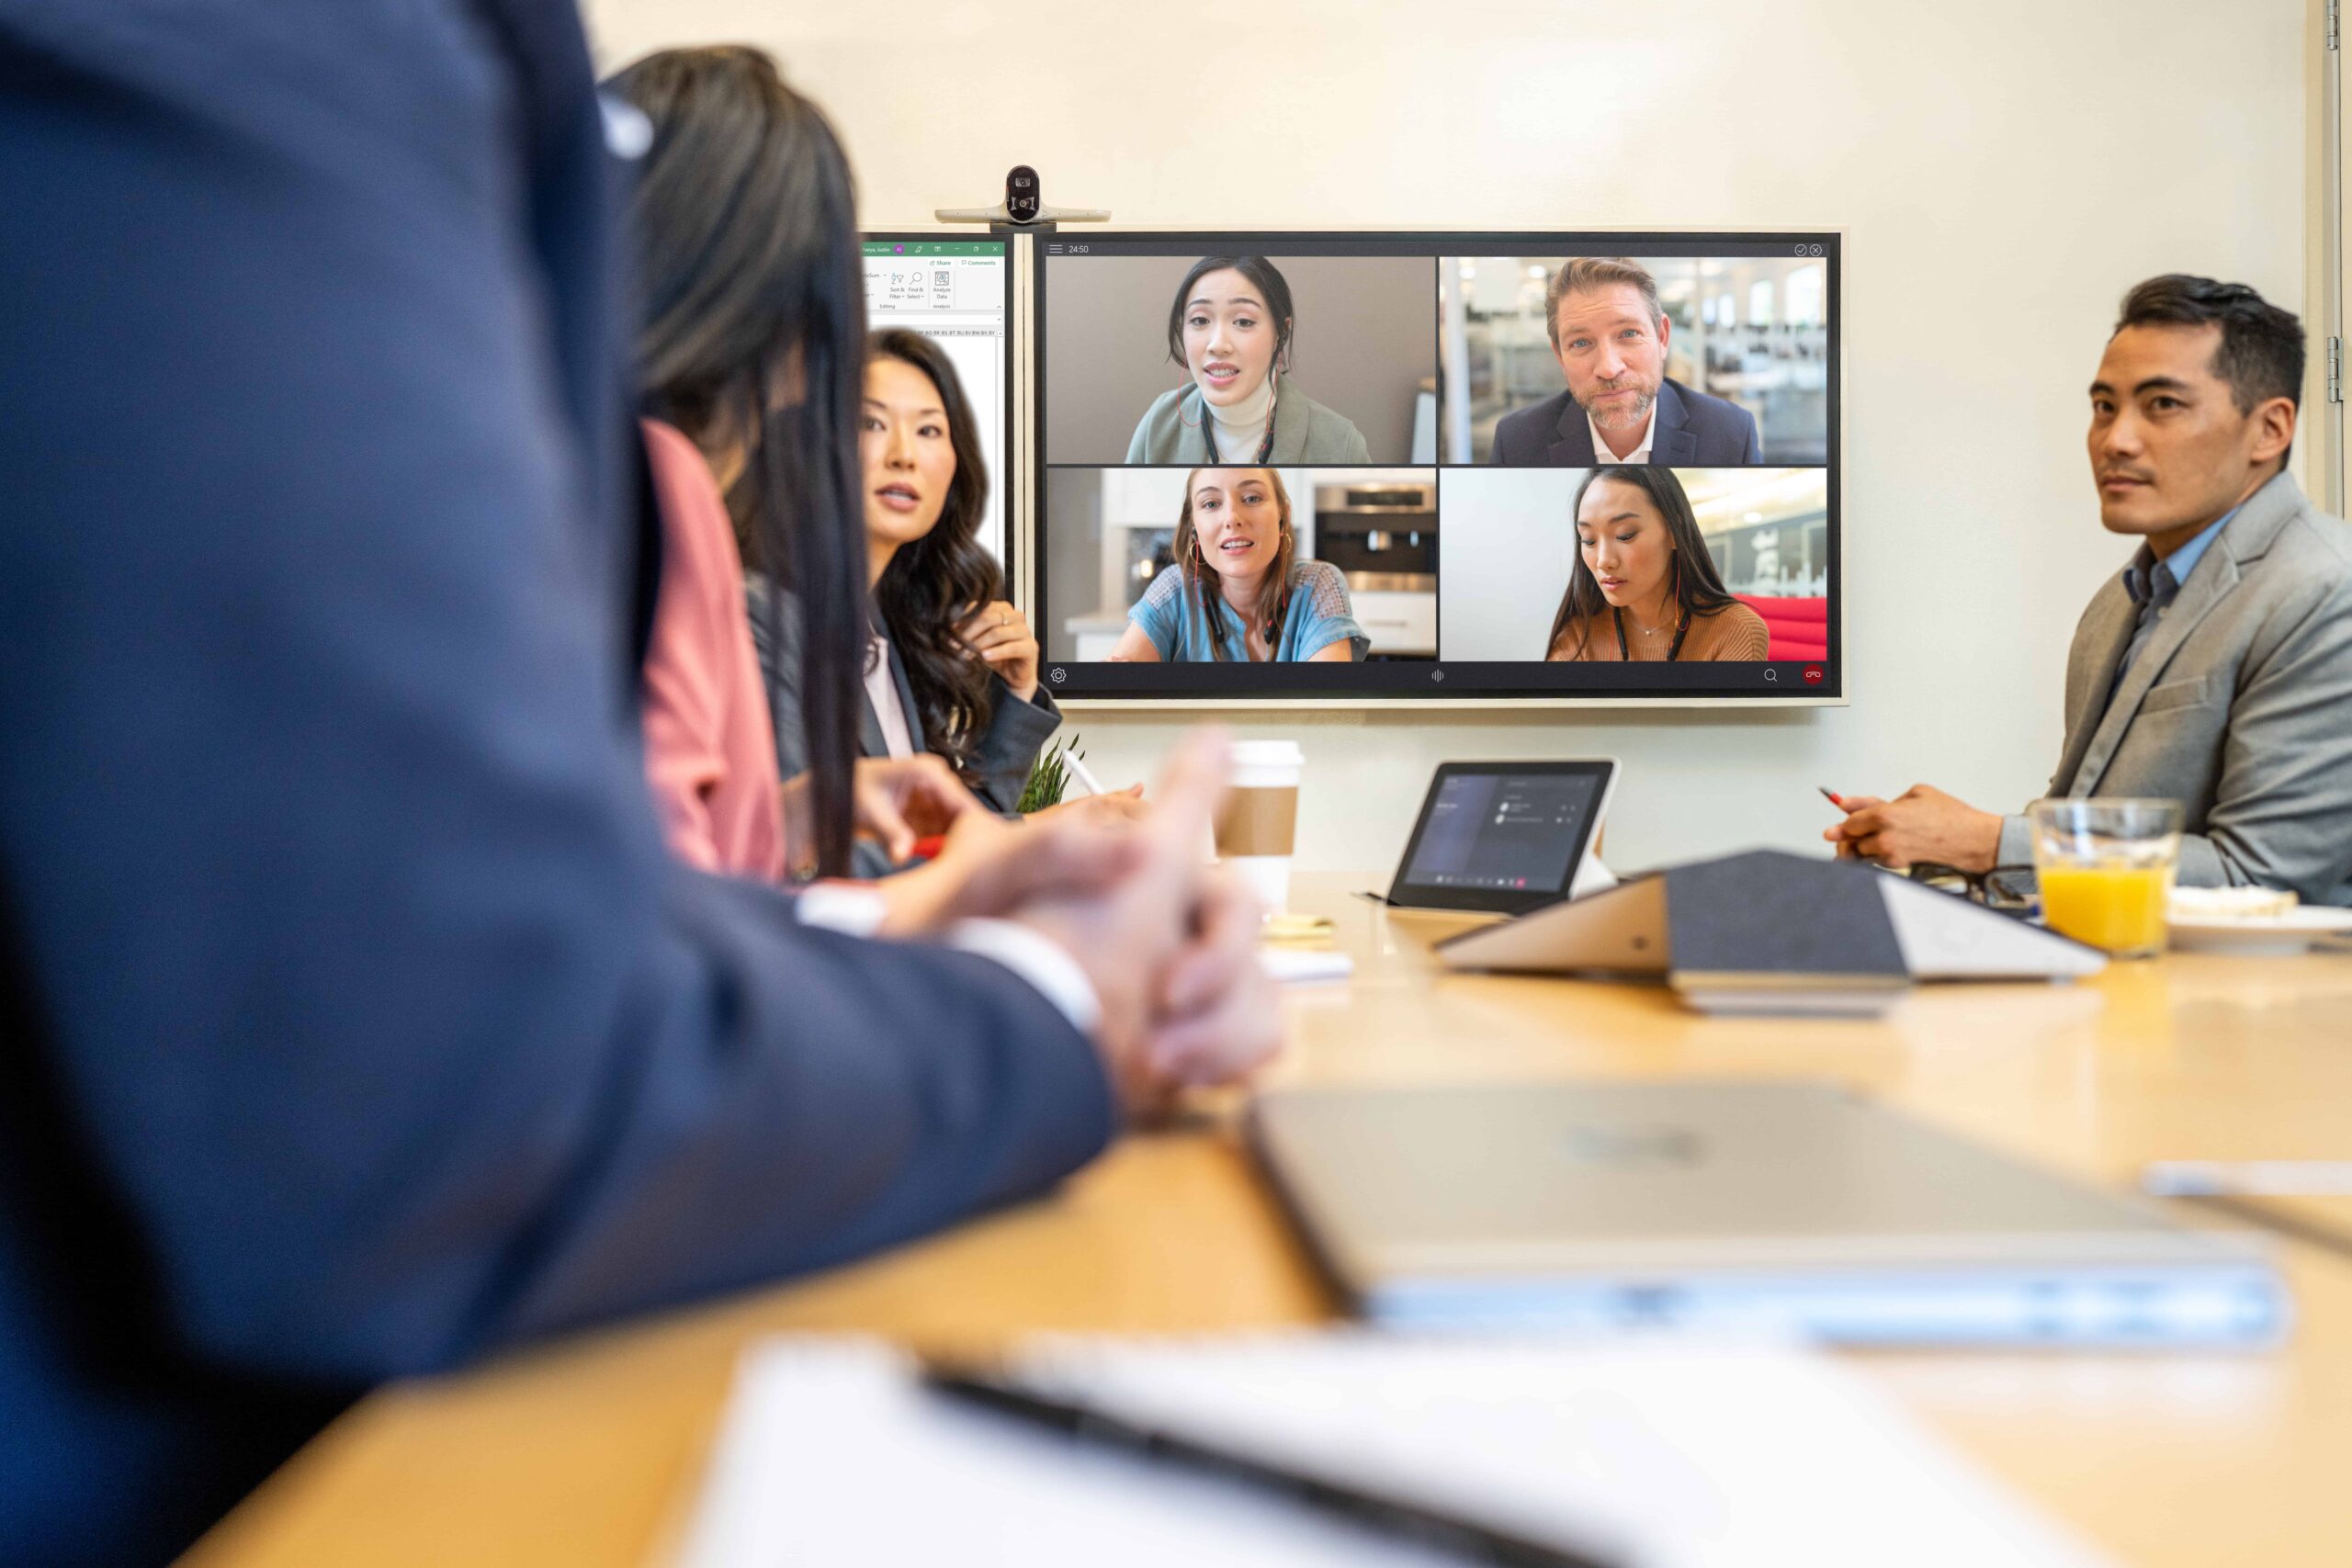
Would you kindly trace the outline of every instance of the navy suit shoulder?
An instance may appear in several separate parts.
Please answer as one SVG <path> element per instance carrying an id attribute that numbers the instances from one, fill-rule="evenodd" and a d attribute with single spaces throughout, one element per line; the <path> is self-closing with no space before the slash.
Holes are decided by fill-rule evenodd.
<path id="1" fill-rule="evenodd" d="M 617 374 L 606 164 L 585 42 L 570 0 L 359 0 L 332 7 L 113 0 L 106 7 L 0 0 L 0 247 L 17 307 L 0 312 L 0 619 L 12 638 L 0 678 L 0 1562 L 69 1564 L 164 1560 L 368 1384 L 624 1313 L 835 1262 L 1049 1185 L 1106 1141 L 1114 1108 L 1093 1047 L 1038 993 L 985 959 L 802 929 L 784 896 L 679 869 L 664 852 L 646 794 L 626 655 L 637 547 L 615 483 L 632 431 Z"/>
<path id="2" fill-rule="evenodd" d="M 1569 393 L 1564 389 L 1548 399 L 1504 416 L 1497 424 L 1489 461 L 1499 466 L 1589 466 L 1592 460 L 1589 426 Z M 1555 457 L 1551 448 L 1563 442 L 1581 450 Z M 1573 428 L 1563 428 L 1564 416 L 1573 415 Z"/>
<path id="3" fill-rule="evenodd" d="M 1698 391 L 1669 378 L 1661 384 L 1651 461 L 1709 467 L 1754 465 L 1763 462 L 1758 423 L 1753 414 L 1737 404 Z"/>
<path id="4" fill-rule="evenodd" d="M 1651 462 L 1661 464 L 1697 466 L 1744 466 L 1763 462 L 1758 429 L 1753 414 L 1735 403 L 1696 390 L 1672 378 L 1662 380 L 1655 409 Z M 1541 402 L 1515 412 L 1498 422 L 1489 462 L 1504 466 L 1590 467 L 1597 461 L 1588 418 L 1566 389 Z"/>

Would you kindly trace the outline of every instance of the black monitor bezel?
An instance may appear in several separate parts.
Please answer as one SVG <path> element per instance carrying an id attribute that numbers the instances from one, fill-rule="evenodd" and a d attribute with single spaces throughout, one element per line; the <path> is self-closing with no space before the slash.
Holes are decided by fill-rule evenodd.
<path id="1" fill-rule="evenodd" d="M 1097 254 L 1099 244 L 1147 254 L 1428 254 L 1433 273 L 1445 255 L 1584 254 L 1687 256 L 1792 254 L 1802 245 L 1826 263 L 1827 325 L 1826 535 L 1829 553 L 1827 655 L 1825 660 L 1694 665 L 1419 660 L 1374 663 L 1282 665 L 1284 689 L 1269 691 L 1261 665 L 1044 662 L 1040 672 L 1060 701 L 1181 705 L 1188 703 L 1344 706 L 1440 704 L 1830 705 L 1844 703 L 1842 486 L 1843 449 L 1842 233 L 1837 231 L 1609 230 L 1115 231 L 1039 233 L 1031 265 L 1030 527 L 1040 536 L 1046 525 L 1047 453 L 1047 283 L 1054 255 Z M 1031 622 L 1040 629 L 1050 624 L 1051 598 L 1044 565 L 1048 554 L 1040 536 L 1029 553 L 1037 566 L 1028 582 Z M 1471 466 L 1434 463 L 1442 495 L 1444 471 Z M 1442 385 L 1442 357 L 1432 355 Z"/>

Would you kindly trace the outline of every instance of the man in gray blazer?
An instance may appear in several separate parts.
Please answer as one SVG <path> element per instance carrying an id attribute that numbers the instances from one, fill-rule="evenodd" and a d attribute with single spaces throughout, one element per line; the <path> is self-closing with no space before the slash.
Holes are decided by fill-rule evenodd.
<path id="1" fill-rule="evenodd" d="M 2049 788 L 2052 795 L 2159 797 L 2180 801 L 2186 823 L 2177 879 L 2186 886 L 2258 885 L 2293 890 L 2309 901 L 2352 906 L 2352 525 L 2314 510 L 2285 468 L 2295 430 L 2305 350 L 2300 321 L 2245 287 L 2173 274 L 2132 289 L 2092 388 L 2089 453 L 2107 528 L 2143 540 L 2130 566 L 2098 591 L 2078 626 L 2068 662 L 2064 751 Z M 1849 798 L 1849 816 L 1826 834 L 1840 851 L 1893 864 L 1936 861 L 1972 872 L 2031 861 L 2027 818 L 1981 812 L 1924 784 L 1890 802 Z"/>
<path id="2" fill-rule="evenodd" d="M 1628 258 L 1572 257 L 1555 271 L 1546 290 L 1547 331 L 1568 387 L 1555 397 L 1510 414 L 1498 423 L 1489 461 L 1496 465 L 1584 468 L 1600 464 L 1644 463 L 1680 466 L 1740 466 L 1763 462 L 1757 422 L 1748 411 L 1664 377 L 1672 323 L 1660 306 L 1656 280 L 1645 266 Z"/>

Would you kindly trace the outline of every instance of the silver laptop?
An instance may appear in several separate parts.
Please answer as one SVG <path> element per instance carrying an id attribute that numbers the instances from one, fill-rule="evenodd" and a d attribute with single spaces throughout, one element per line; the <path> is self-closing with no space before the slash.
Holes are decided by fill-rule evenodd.
<path id="1" fill-rule="evenodd" d="M 2258 1237 L 2181 1228 L 2154 1208 L 2045 1173 L 1821 1084 L 1695 1082 L 1529 1084 L 1421 1089 L 1306 1089 L 1267 1093 L 1251 1107 L 1253 1144 L 1328 1271 L 1363 1316 L 1398 1327 L 1606 1330 L 1651 1325 L 1792 1335 L 1827 1343 L 2244 1346 L 2275 1343 L 2289 1324 L 2290 1300 Z"/>

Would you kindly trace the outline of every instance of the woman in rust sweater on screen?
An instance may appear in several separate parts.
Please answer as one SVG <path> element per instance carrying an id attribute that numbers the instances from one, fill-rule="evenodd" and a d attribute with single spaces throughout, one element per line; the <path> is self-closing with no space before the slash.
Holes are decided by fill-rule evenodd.
<path id="1" fill-rule="evenodd" d="M 1726 592 L 1700 532 L 1690 502 L 1673 469 L 1647 466 L 1594 468 L 1578 488 L 1573 508 L 1577 546 L 1548 641 L 1546 659 L 1555 661 L 1758 661 L 1767 658 L 1770 634 L 1762 616 Z"/>

